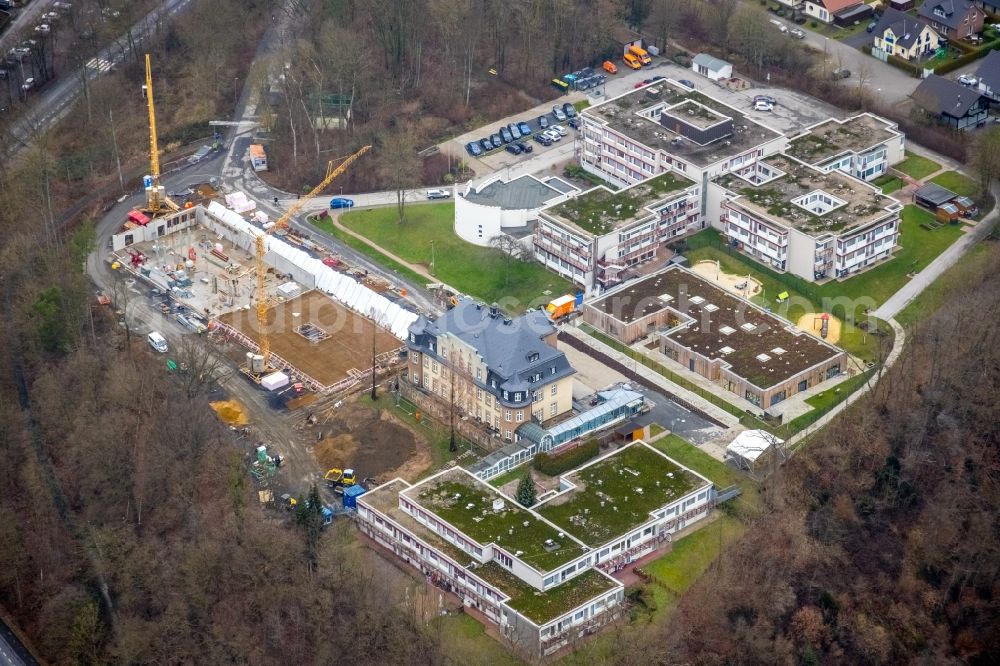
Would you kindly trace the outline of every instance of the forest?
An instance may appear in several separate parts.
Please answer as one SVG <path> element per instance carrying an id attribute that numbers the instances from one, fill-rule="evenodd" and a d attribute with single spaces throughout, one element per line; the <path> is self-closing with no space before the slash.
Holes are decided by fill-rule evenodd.
<path id="1" fill-rule="evenodd" d="M 324 532 L 261 510 L 245 470 L 247 453 L 209 412 L 205 390 L 191 390 L 153 367 L 107 311 L 93 307 L 94 293 L 82 267 L 93 246 L 93 222 L 108 203 L 136 186 L 148 159 L 145 108 L 122 100 L 122 92 L 141 86 L 141 52 L 132 50 L 126 66 L 93 83 L 68 120 L 35 136 L 31 145 L 0 169 L 0 476 L 0 604 L 44 660 L 57 664 L 326 663 L 345 658 L 405 664 L 456 664 L 435 632 L 426 628 L 390 588 L 389 576 L 361 552 L 350 528 Z M 764 484 L 765 508 L 684 598 L 668 623 L 637 640 L 617 640 L 612 661 L 624 664 L 992 663 L 1000 648 L 997 627 L 1000 572 L 1000 453 L 1000 333 L 989 315 L 1000 311 L 1000 247 L 986 240 L 987 269 L 962 277 L 932 316 L 908 332 L 907 351 L 871 394 L 821 432 Z M 760 20 L 761 11 L 727 0 L 515 0 L 324 1 L 287 3 L 304 26 L 282 56 L 290 64 L 285 80 L 271 81 L 250 65 L 258 40 L 272 20 L 271 4 L 255 0 L 194 0 L 185 20 L 160 26 L 148 44 L 160 79 L 161 143 L 170 155 L 209 136 L 207 121 L 230 114 L 243 81 L 282 91 L 274 108 L 276 136 L 290 181 L 307 184 L 334 150 L 375 140 L 375 168 L 344 183 L 348 189 L 441 177 L 415 157 L 426 143 L 546 97 L 548 77 L 602 57 L 614 31 L 631 26 L 678 47 L 728 34 L 726 52 L 752 63 L 760 47 L 752 32 L 736 28 Z M 347 133 L 315 136 L 301 118 L 319 89 L 351 92 L 355 120 Z M 813 65 L 779 49 L 789 82 Z M 929 143 L 949 137 L 927 127 Z"/>

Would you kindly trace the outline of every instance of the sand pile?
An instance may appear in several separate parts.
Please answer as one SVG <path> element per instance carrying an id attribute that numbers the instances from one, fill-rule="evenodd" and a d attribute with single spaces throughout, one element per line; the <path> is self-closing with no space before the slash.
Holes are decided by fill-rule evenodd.
<path id="1" fill-rule="evenodd" d="M 234 400 L 210 402 L 210 406 L 216 413 L 219 419 L 225 423 L 231 425 L 240 426 L 248 424 L 248 419 L 245 409 L 242 404 Z"/>

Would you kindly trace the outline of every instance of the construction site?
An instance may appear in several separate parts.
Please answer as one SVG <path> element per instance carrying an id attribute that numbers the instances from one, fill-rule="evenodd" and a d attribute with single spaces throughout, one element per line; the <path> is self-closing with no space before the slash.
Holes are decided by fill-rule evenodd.
<path id="1" fill-rule="evenodd" d="M 111 287 L 98 301 L 112 304 L 124 318 L 135 308 L 152 313 L 145 318 L 151 328 L 177 332 L 175 325 L 214 350 L 231 370 L 209 392 L 210 406 L 246 448 L 248 469 L 257 482 L 263 502 L 285 504 L 317 481 L 325 493 L 370 484 L 383 475 L 417 477 L 432 464 L 427 436 L 388 409 L 360 404 L 361 396 L 395 371 L 409 326 L 419 316 L 406 301 L 404 289 L 350 266 L 288 224 L 309 198 L 294 203 L 274 221 L 241 191 L 206 183 L 168 195 L 161 183 L 150 63 L 147 56 L 145 93 L 150 127 L 150 172 L 144 179 L 145 201 L 129 211 L 108 240 L 104 259 L 110 269 Z M 167 370 L 184 374 L 188 355 L 177 338 L 160 348 L 152 343 L 153 330 L 149 337 L 154 350 L 166 354 Z M 367 145 L 352 155 L 328 164 L 326 175 L 312 192 L 319 193 L 370 149 Z"/>

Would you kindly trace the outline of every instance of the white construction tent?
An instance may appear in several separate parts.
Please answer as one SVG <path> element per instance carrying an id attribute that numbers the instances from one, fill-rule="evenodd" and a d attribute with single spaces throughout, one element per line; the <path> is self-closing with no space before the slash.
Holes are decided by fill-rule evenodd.
<path id="1" fill-rule="evenodd" d="M 338 272 L 307 253 L 272 235 L 265 235 L 265 261 L 279 272 L 288 275 L 305 289 L 319 289 L 354 311 L 370 318 L 378 325 L 390 331 L 398 338 L 405 341 L 409 327 L 417 318 L 417 314 L 404 309 L 350 277 Z M 265 233 L 245 220 L 237 213 L 216 202 L 211 202 L 207 209 L 202 224 L 251 254 L 255 251 L 256 238 Z"/>
<path id="2" fill-rule="evenodd" d="M 775 449 L 775 453 L 783 453 L 784 441 L 763 430 L 747 430 L 740 433 L 726 448 L 727 457 L 731 459 L 741 468 L 753 471 L 755 464 L 760 457 L 773 448 Z"/>

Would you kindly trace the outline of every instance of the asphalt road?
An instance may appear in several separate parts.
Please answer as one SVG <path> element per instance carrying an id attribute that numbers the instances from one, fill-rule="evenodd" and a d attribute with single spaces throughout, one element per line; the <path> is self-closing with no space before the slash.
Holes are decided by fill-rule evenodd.
<path id="1" fill-rule="evenodd" d="M 25 28 L 42 22 L 37 18 L 43 13 L 49 11 L 49 3 L 37 0 L 26 7 L 14 10 L 14 18 L 0 38 L 0 53 L 5 53 L 11 48 L 17 45 L 18 41 L 18 36 Z"/>
<path id="2" fill-rule="evenodd" d="M 0 619 L 0 666 L 37 666 L 38 662 L 31 655 L 2 619 Z"/>
<path id="3" fill-rule="evenodd" d="M 80 76 L 74 73 L 56 79 L 38 93 L 32 93 L 31 108 L 7 129 L 5 153 L 8 158 L 14 156 L 30 142 L 36 134 L 49 127 L 70 112 L 76 99 L 82 94 L 83 86 Z M 86 71 L 87 80 L 92 80 L 104 74 L 108 65 L 113 67 L 125 60 L 126 45 L 133 44 L 137 47 L 141 45 L 143 39 L 157 28 L 157 24 L 185 9 L 191 0 L 166 0 L 163 4 L 150 12 L 117 40 L 97 54 L 93 60 L 100 65 L 96 68 L 87 66 Z M 141 91 L 135 89 L 136 99 L 141 100 Z M 34 3 L 41 8 L 46 4 L 40 1 Z"/>

